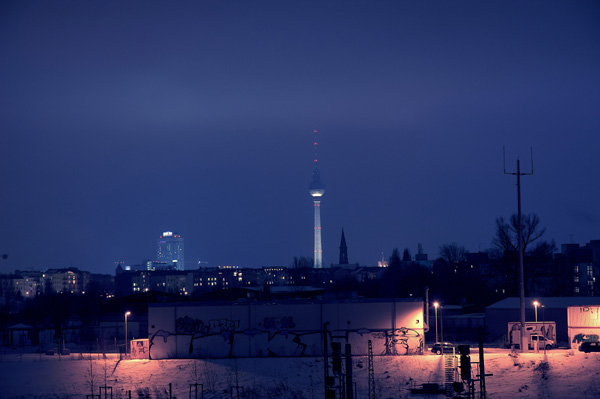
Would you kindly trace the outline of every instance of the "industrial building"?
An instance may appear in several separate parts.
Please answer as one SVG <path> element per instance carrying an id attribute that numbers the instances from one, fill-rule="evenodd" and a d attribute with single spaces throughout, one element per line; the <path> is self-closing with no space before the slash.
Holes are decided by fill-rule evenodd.
<path id="1" fill-rule="evenodd" d="M 212 358 L 280 356 L 319 356 L 323 355 L 324 334 L 330 342 L 351 343 L 353 354 L 366 356 L 368 352 L 368 342 L 372 341 L 373 353 L 380 355 L 402 355 L 423 353 L 426 328 L 423 301 L 396 299 L 369 300 L 363 299 L 348 301 L 296 301 L 272 303 L 262 302 L 233 302 L 226 304 L 189 303 L 149 304 L 148 313 L 149 355 L 151 359 L 182 358 Z"/>

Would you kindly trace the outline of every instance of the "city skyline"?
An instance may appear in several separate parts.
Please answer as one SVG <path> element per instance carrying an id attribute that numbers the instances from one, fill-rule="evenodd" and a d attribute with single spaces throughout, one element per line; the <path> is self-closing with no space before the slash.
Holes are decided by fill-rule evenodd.
<path id="1" fill-rule="evenodd" d="M 319 130 L 320 170 L 328 192 L 321 203 L 323 267 L 338 263 L 341 229 L 345 232 L 350 263 L 373 265 L 396 249 L 408 248 L 415 255 L 419 242 L 432 259 L 440 246 L 454 241 L 471 252 L 490 248 L 497 218 L 516 213 L 515 177 L 504 175 L 503 146 L 507 171 L 514 171 L 517 156 L 528 170 L 533 147 L 535 174 L 521 178 L 523 214 L 536 213 L 547 230 L 543 239 L 583 244 L 600 237 L 600 187 L 595 183 L 600 164 L 596 149 L 600 146 L 600 80 L 599 5 L 594 2 L 540 1 L 443 2 L 306 2 L 295 4 L 273 1 L 181 2 L 176 5 L 157 1 L 124 5 L 116 0 L 99 3 L 6 1 L 0 4 L 0 132 L 0 254 L 0 273 L 16 269 L 74 267 L 100 273 L 113 273 L 115 260 L 135 264 L 154 255 L 157 233 L 172 229 L 186 238 L 186 262 L 251 267 L 292 264 L 294 256 L 312 257 L 314 249 L 313 199 L 305 192 L 311 182 L 312 130 Z"/>

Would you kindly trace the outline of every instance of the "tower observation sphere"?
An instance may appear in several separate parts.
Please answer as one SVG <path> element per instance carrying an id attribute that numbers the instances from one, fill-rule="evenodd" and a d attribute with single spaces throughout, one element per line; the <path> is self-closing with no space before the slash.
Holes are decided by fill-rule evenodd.
<path id="1" fill-rule="evenodd" d="M 320 179 L 320 175 L 319 171 L 316 167 L 313 173 L 313 180 L 309 186 L 309 191 L 310 195 L 314 198 L 317 198 L 322 197 L 325 191 L 324 186 L 321 182 Z"/>

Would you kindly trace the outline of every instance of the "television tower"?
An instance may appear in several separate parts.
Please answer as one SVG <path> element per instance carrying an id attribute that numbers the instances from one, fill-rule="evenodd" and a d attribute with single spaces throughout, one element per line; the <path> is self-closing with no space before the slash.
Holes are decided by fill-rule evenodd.
<path id="1" fill-rule="evenodd" d="M 314 205 L 314 268 L 323 268 L 322 257 L 321 227 L 320 208 L 321 198 L 325 192 L 324 187 L 320 180 L 320 175 L 318 167 L 318 149 L 317 130 L 314 130 L 314 160 L 313 179 L 309 187 L 309 192 L 313 199 Z"/>

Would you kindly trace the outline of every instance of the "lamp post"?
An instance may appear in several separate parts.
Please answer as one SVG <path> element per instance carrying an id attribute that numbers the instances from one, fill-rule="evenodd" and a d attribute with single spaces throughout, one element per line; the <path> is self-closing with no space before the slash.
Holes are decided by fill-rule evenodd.
<path id="1" fill-rule="evenodd" d="M 533 304 L 535 308 L 535 320 L 536 324 L 538 322 L 537 311 L 538 307 L 540 304 L 537 300 L 533 302 Z"/>
<path id="2" fill-rule="evenodd" d="M 545 337 L 544 342 L 544 355 L 546 355 L 546 337 L 545 318 L 545 306 L 543 305 L 541 305 L 542 309 L 542 315 L 543 323 L 542 327 L 544 336 Z"/>
<path id="3" fill-rule="evenodd" d="M 132 315 L 131 314 L 130 310 L 125 313 L 125 354 L 128 354 L 127 334 L 127 322 L 128 316 Z"/>
<path id="4" fill-rule="evenodd" d="M 438 302 L 434 302 L 435 314 L 435 320 L 436 338 L 436 343 L 439 342 L 438 339 L 438 314 L 437 309 L 438 311 L 439 304 Z"/>

